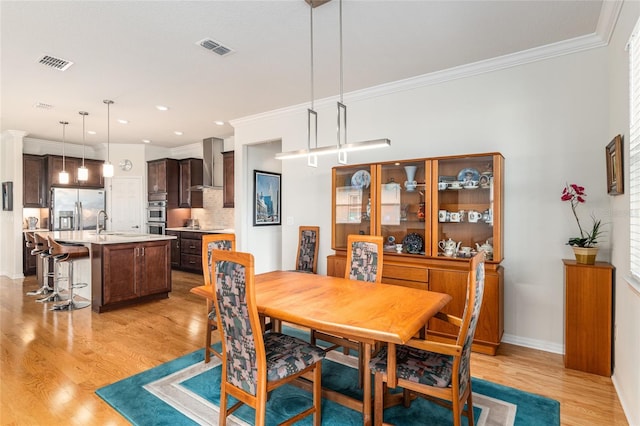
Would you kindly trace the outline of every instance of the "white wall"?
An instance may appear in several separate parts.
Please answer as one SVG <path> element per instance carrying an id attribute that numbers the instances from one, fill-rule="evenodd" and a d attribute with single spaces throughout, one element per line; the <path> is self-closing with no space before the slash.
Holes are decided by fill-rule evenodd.
<path id="1" fill-rule="evenodd" d="M 629 238 L 629 220 L 630 216 L 629 203 L 629 107 L 628 96 L 629 91 L 628 54 L 625 48 L 627 42 L 640 13 L 640 2 L 625 2 L 608 49 L 610 95 L 609 134 L 614 135 L 619 133 L 623 135 L 623 159 L 625 194 L 610 198 L 612 228 L 611 233 L 612 249 L 612 263 L 616 266 L 615 285 L 615 323 L 617 328 L 614 357 L 615 367 L 613 379 L 629 423 L 633 425 L 640 425 L 640 365 L 640 296 L 627 282 L 630 267 Z"/>
<path id="2" fill-rule="evenodd" d="M 609 198 L 606 193 L 604 147 L 611 138 L 608 130 L 607 53 L 605 47 L 593 50 L 439 84 L 353 101 L 345 96 L 349 117 L 348 140 L 354 141 L 386 137 L 392 140 L 392 148 L 351 154 L 350 164 L 376 161 L 498 151 L 505 157 L 505 333 L 503 340 L 557 352 L 563 352 L 563 272 L 561 259 L 573 257 L 566 240 L 578 232 L 568 204 L 560 202 L 560 193 L 566 181 L 585 185 L 589 199 L 584 212 L 586 221 L 592 210 L 609 221 Z M 304 160 L 283 161 L 283 216 L 294 218 L 294 226 L 283 226 L 282 268 L 289 269 L 294 265 L 298 224 L 321 226 L 319 272 L 326 272 L 326 255 L 331 253 L 330 168 L 336 164 L 335 158 L 321 158 L 318 169 L 307 168 Z M 282 138 L 283 151 L 303 148 L 306 143 L 306 113 L 301 108 L 299 112 L 274 113 L 234 123 L 236 147 L 257 141 Z M 335 143 L 335 104 L 318 107 L 321 146 Z M 608 261 L 609 249 L 605 240 L 600 257 Z M 247 237 L 252 240 L 255 233 L 249 228 Z M 265 254 L 256 251 L 257 259 Z"/>

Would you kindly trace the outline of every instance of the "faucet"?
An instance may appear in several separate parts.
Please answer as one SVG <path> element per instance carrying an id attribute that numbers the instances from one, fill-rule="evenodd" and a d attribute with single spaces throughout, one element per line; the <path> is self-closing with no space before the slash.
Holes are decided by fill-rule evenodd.
<path id="1" fill-rule="evenodd" d="M 101 214 L 104 215 L 104 227 L 106 230 L 106 221 L 108 218 L 108 216 L 104 210 L 100 210 L 97 215 L 96 224 L 96 233 L 99 234 L 100 234 L 101 231 L 100 226 L 100 216 Z"/>

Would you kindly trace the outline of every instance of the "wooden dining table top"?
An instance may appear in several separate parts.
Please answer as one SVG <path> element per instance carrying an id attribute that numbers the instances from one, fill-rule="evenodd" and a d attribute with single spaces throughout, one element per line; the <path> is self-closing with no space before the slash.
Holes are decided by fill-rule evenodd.
<path id="1" fill-rule="evenodd" d="M 387 342 L 403 344 L 412 337 L 439 311 L 451 300 L 451 296 L 447 294 L 388 284 L 362 282 L 343 278 L 288 271 L 275 271 L 255 275 L 257 308 L 261 315 L 358 340 L 364 342 Z M 193 293 L 213 300 L 213 286 L 200 286 L 192 289 Z"/>

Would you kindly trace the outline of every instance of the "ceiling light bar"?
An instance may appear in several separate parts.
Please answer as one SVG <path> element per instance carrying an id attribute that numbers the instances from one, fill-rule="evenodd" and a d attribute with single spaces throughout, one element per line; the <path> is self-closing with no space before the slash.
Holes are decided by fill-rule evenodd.
<path id="1" fill-rule="evenodd" d="M 336 145 L 297 150 L 293 151 L 278 153 L 275 155 L 275 159 L 282 160 L 308 157 L 310 155 L 314 155 L 319 156 L 339 153 L 340 151 L 349 152 L 389 147 L 391 144 L 389 139 L 378 139 L 372 140 L 342 144 L 340 147 Z"/>

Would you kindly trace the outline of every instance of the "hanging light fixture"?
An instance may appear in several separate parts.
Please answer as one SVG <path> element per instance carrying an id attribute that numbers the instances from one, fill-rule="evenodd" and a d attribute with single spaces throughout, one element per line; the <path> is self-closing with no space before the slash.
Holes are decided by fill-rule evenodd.
<path id="1" fill-rule="evenodd" d="M 311 99 L 311 109 L 308 109 L 308 137 L 307 148 L 299 150 L 279 153 L 275 155 L 275 158 L 280 160 L 307 157 L 309 166 L 317 167 L 317 156 L 333 154 L 338 154 L 338 162 L 341 164 L 347 164 L 347 152 L 387 147 L 390 146 L 390 139 L 380 139 L 349 143 L 347 141 L 347 110 L 346 106 L 343 102 L 343 74 L 342 21 L 342 0 L 340 0 L 339 12 L 340 66 L 340 98 L 337 104 L 338 108 L 337 113 L 337 145 L 317 147 L 317 114 L 313 109 L 314 102 L 313 89 L 314 82 L 313 75 L 313 8 L 329 1 L 327 0 L 305 0 L 310 4 L 311 14 Z M 315 143 L 314 147 L 311 146 L 312 135 L 314 135 Z"/>
<path id="2" fill-rule="evenodd" d="M 59 172 L 58 177 L 58 182 L 61 184 L 69 184 L 69 175 L 65 168 L 65 131 L 66 127 L 69 123 L 65 121 L 61 121 L 58 123 L 62 124 L 63 131 L 62 132 L 62 148 L 63 158 L 62 167 L 62 171 Z"/>
<path id="3" fill-rule="evenodd" d="M 82 121 L 83 143 L 83 148 L 82 165 L 78 168 L 77 173 L 77 181 L 88 181 L 88 170 L 85 166 L 85 134 L 86 136 L 85 127 L 85 118 L 89 113 L 84 111 L 80 111 L 79 114 L 82 115 Z"/>
<path id="4" fill-rule="evenodd" d="M 108 111 L 107 120 L 107 160 L 103 165 L 103 177 L 113 177 L 114 173 L 114 166 L 110 162 L 110 131 L 109 127 L 110 123 L 110 105 L 115 102 L 111 100 L 102 100 L 107 106 Z"/>

